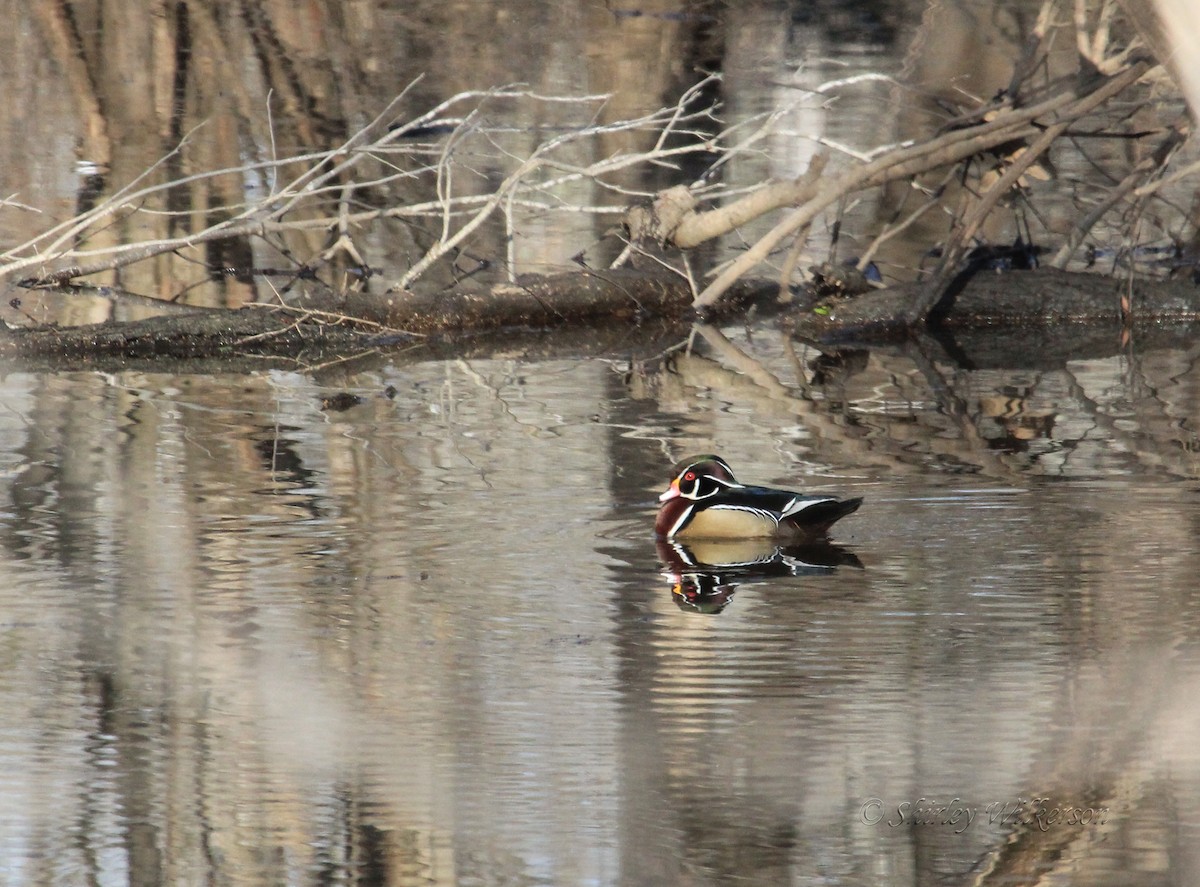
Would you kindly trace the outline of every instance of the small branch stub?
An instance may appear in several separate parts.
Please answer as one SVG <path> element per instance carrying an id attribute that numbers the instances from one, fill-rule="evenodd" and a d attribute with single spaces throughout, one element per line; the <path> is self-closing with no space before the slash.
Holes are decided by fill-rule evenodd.
<path id="1" fill-rule="evenodd" d="M 652 203 L 632 207 L 626 212 L 625 221 L 632 242 L 652 241 L 661 247 L 672 240 L 675 231 L 684 219 L 695 212 L 696 200 L 687 187 L 679 185 L 660 192 Z"/>

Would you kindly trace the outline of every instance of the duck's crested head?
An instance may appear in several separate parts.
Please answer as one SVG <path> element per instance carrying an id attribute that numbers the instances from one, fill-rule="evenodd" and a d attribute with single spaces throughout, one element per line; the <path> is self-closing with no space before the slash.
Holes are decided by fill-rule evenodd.
<path id="1" fill-rule="evenodd" d="M 678 479 L 689 470 L 727 481 L 736 482 L 731 468 L 723 458 L 715 454 L 699 454 L 687 457 L 676 463 L 672 470 L 672 477 Z"/>
<path id="2" fill-rule="evenodd" d="M 660 501 L 667 501 L 673 498 L 682 497 L 695 501 L 713 495 L 721 490 L 737 484 L 731 469 L 724 459 L 714 454 L 702 454 L 686 458 L 678 462 L 672 470 L 672 480 L 670 486 L 660 497 Z"/>

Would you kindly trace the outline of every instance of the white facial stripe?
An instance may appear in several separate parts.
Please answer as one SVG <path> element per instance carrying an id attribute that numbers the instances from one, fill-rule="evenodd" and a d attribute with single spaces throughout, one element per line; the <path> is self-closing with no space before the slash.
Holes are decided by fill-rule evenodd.
<path id="1" fill-rule="evenodd" d="M 667 536 L 670 537 L 678 533 L 682 527 L 686 524 L 696 506 L 690 504 L 682 513 L 680 517 L 668 531 Z"/>
<path id="2" fill-rule="evenodd" d="M 727 481 L 713 476 L 706 476 L 707 479 L 725 487 L 727 489 L 734 489 L 741 488 L 745 485 Z M 714 489 L 710 492 L 702 495 L 690 494 L 683 494 L 687 498 L 697 501 L 715 496 L 724 491 L 719 487 Z"/>

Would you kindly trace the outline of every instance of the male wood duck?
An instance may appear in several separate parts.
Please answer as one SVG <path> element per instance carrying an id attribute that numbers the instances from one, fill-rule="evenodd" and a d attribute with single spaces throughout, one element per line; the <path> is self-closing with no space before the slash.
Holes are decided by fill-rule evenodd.
<path id="1" fill-rule="evenodd" d="M 831 525 L 860 507 L 863 498 L 841 499 L 829 496 L 802 494 L 780 489 L 745 485 L 737 482 L 728 464 L 719 456 L 706 454 L 686 458 L 675 466 L 670 486 L 659 498 L 661 504 L 655 525 L 656 536 L 666 539 L 771 538 L 793 541 L 816 541 L 824 538 Z"/>

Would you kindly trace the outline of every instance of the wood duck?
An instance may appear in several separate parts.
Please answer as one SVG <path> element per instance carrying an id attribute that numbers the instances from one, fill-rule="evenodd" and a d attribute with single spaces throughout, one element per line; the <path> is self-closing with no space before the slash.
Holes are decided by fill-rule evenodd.
<path id="1" fill-rule="evenodd" d="M 737 482 L 728 464 L 719 456 L 707 454 L 686 458 L 675 466 L 670 486 L 659 498 L 661 504 L 655 524 L 656 536 L 665 539 L 707 539 L 770 538 L 794 541 L 816 541 L 824 538 L 831 525 L 860 507 L 863 498 L 839 499 L 831 496 L 807 495 L 780 489 L 745 485 Z"/>

